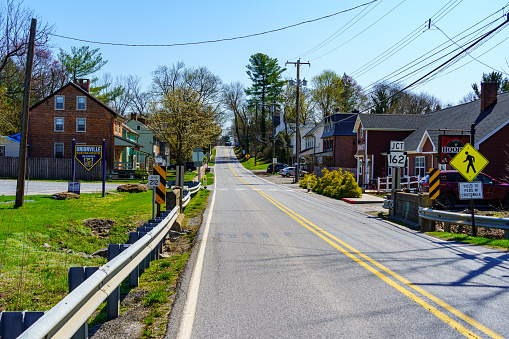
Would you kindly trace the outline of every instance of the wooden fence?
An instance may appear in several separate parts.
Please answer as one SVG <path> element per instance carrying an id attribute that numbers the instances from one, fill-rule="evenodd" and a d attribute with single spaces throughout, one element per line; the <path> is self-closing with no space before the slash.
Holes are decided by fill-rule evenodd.
<path id="1" fill-rule="evenodd" d="M 65 158 L 27 158 L 26 169 L 26 179 L 72 180 L 72 163 L 73 159 Z M 87 181 L 96 180 L 102 180 L 102 161 L 99 161 L 89 172 L 78 162 L 76 162 L 75 179 L 79 181 L 83 180 Z M 0 157 L 0 178 L 17 178 L 18 175 L 19 157 Z"/>

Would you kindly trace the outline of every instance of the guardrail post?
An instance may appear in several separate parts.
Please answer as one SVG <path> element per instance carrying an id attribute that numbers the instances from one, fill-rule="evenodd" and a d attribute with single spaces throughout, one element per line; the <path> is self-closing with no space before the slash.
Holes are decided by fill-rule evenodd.
<path id="1" fill-rule="evenodd" d="M 107 320 L 111 320 L 119 317 L 119 313 L 120 303 L 120 286 L 119 286 L 113 290 L 111 294 L 107 298 L 107 307 L 106 311 L 107 315 Z M 120 244 L 108 244 L 108 261 L 110 261 L 117 256 L 120 252 Z"/>
<path id="2" fill-rule="evenodd" d="M 14 339 L 18 337 L 23 331 L 23 312 L 1 312 L 0 326 L 1 331 L 0 334 L 2 335 L 1 339 Z"/>
<path id="3" fill-rule="evenodd" d="M 444 231 L 446 232 L 450 232 L 451 223 L 447 222 L 444 222 Z"/>
<path id="4" fill-rule="evenodd" d="M 509 230 L 504 230 L 504 239 L 509 240 Z"/>
<path id="5" fill-rule="evenodd" d="M 73 291 L 76 288 L 94 273 L 98 270 L 98 267 L 70 267 L 68 271 L 68 281 L 69 293 Z M 82 326 L 71 338 L 74 339 L 88 339 L 88 322 L 85 322 Z"/>
<path id="6" fill-rule="evenodd" d="M 137 287 L 139 284 L 139 279 L 142 262 L 130 273 L 129 278 L 129 286 L 132 287 Z M 138 239 L 138 232 L 130 232 L 129 235 L 129 244 L 134 244 Z"/>
<path id="7" fill-rule="evenodd" d="M 26 311 L 24 312 L 23 313 L 23 331 L 24 331 L 34 324 L 37 320 L 43 316 L 45 312 L 41 311 Z"/>

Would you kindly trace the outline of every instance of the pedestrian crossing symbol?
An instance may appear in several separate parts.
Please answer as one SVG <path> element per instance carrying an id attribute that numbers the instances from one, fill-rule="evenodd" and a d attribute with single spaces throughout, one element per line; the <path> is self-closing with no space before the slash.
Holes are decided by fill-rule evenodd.
<path id="1" fill-rule="evenodd" d="M 474 180 L 478 174 L 480 172 L 486 167 L 489 162 L 483 155 L 472 146 L 468 142 L 454 157 L 449 163 L 452 166 L 466 179 L 470 182 Z"/>

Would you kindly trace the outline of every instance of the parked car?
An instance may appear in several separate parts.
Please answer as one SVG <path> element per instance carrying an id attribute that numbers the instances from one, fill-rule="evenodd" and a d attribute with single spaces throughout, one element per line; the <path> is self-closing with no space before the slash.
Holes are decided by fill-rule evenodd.
<path id="1" fill-rule="evenodd" d="M 288 165 L 281 163 L 272 164 L 274 163 L 270 164 L 269 164 L 267 168 L 267 174 L 278 173 L 279 173 L 279 170 L 285 167 L 288 167 Z"/>
<path id="2" fill-rule="evenodd" d="M 290 167 L 288 171 L 289 176 L 295 176 L 295 168 L 297 167 Z M 299 172 L 299 177 L 303 177 L 306 173 L 307 175 L 307 171 L 306 171 L 301 168 Z"/>
<path id="3" fill-rule="evenodd" d="M 459 187 L 458 183 L 467 181 L 458 171 L 440 171 L 440 194 L 437 199 L 437 202 L 440 208 L 447 209 L 452 209 L 460 202 L 459 197 Z M 480 172 L 474 180 L 475 181 L 483 181 L 483 190 L 484 200 L 476 199 L 475 201 L 489 202 L 495 206 L 505 209 L 509 209 L 509 184 L 501 182 L 484 173 Z"/>
<path id="4" fill-rule="evenodd" d="M 285 167 L 281 169 L 280 168 L 279 173 L 280 175 L 288 177 L 290 176 L 289 172 L 290 170 L 294 170 L 296 168 L 294 167 Z"/>

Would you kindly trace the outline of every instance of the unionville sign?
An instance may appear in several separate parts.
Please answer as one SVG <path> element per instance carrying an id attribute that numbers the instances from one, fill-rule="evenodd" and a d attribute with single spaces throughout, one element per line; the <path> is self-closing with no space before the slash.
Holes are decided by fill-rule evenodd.
<path id="1" fill-rule="evenodd" d="M 102 145 L 75 145 L 75 159 L 85 167 L 89 172 L 102 158 Z"/>

